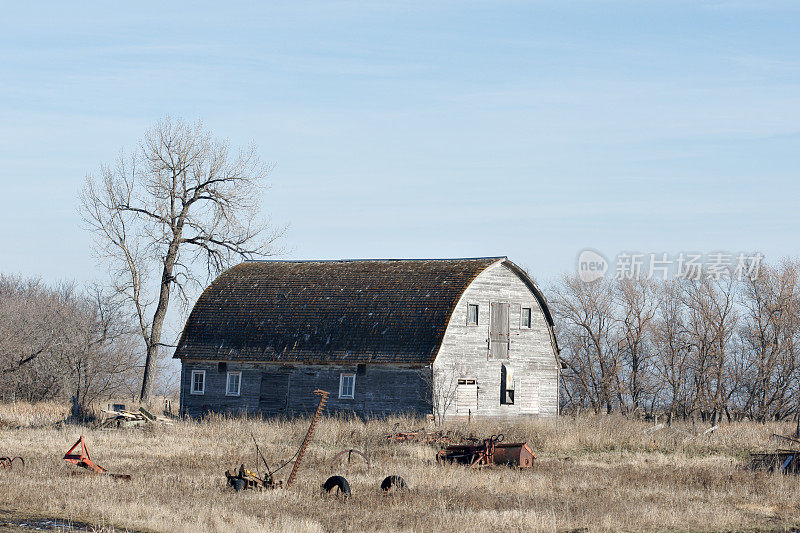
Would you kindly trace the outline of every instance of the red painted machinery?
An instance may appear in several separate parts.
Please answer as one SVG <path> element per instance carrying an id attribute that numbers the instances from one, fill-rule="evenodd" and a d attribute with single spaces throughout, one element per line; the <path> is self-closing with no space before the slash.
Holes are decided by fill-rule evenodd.
<path id="1" fill-rule="evenodd" d="M 522 468 L 531 468 L 535 462 L 536 456 L 526 443 L 503 443 L 504 435 L 493 435 L 474 444 L 451 445 L 438 452 L 436 457 L 437 461 L 455 462 L 461 464 L 468 464 L 471 468 L 495 465 L 501 465 L 514 466 Z"/>
<path id="2" fill-rule="evenodd" d="M 89 455 L 87 447 L 83 436 L 80 436 L 79 440 L 67 451 L 63 458 L 66 461 L 80 467 L 96 473 L 110 476 L 117 479 L 131 480 L 131 475 L 111 473 L 106 469 L 93 462 Z"/>

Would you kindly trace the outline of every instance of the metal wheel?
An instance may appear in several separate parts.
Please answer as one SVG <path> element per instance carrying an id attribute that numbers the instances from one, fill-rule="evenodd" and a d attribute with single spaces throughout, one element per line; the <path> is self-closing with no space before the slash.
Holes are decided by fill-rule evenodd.
<path id="1" fill-rule="evenodd" d="M 329 477 L 322 486 L 323 491 L 336 495 L 340 495 L 344 498 L 350 497 L 351 493 L 350 485 L 344 477 L 338 475 Z"/>
<path id="2" fill-rule="evenodd" d="M 406 483 L 402 477 L 396 475 L 392 475 L 386 477 L 382 482 L 380 486 L 381 490 L 386 493 L 393 492 L 404 492 L 407 488 Z"/>

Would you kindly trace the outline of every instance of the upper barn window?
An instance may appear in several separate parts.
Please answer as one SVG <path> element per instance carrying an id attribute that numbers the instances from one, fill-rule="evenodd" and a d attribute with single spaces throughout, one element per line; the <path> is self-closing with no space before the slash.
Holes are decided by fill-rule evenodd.
<path id="1" fill-rule="evenodd" d="M 467 325 L 478 325 L 478 320 L 479 308 L 478 304 L 468 304 Z"/>
<path id="2" fill-rule="evenodd" d="M 193 370 L 191 374 L 191 394 L 204 394 L 205 382 L 205 370 Z"/>
<path id="3" fill-rule="evenodd" d="M 351 399 L 354 398 L 354 393 L 355 379 L 356 375 L 351 373 L 347 374 L 344 373 L 340 374 L 340 379 L 339 398 Z"/>
<path id="4" fill-rule="evenodd" d="M 522 308 L 521 317 L 521 327 L 526 328 L 531 328 L 531 308 Z"/>
<path id="5" fill-rule="evenodd" d="M 226 395 L 231 396 L 240 396 L 241 380 L 241 372 L 237 371 L 227 372 Z"/>

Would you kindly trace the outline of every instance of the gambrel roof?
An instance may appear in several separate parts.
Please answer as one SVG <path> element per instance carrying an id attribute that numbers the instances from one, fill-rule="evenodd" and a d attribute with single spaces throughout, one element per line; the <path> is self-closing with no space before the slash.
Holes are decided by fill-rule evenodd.
<path id="1" fill-rule="evenodd" d="M 504 257 L 466 259 L 295 261 L 250 261 L 242 263 L 222 273 L 201 295 L 190 314 L 175 353 L 175 359 L 242 360 L 295 363 L 380 363 L 431 364 L 435 358 L 454 308 L 468 285 L 489 266 L 501 262 L 521 276 L 535 294 L 552 326 L 552 319 L 541 292 L 524 272 Z"/>

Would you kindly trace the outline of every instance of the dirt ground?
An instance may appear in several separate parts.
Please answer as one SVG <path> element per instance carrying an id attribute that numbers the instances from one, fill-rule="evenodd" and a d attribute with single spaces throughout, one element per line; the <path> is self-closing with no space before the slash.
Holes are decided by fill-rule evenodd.
<path id="1" fill-rule="evenodd" d="M 771 433 L 790 434 L 790 425 L 745 423 L 727 424 L 710 434 L 697 436 L 707 427 L 684 424 L 649 432 L 652 424 L 615 417 L 589 417 L 492 423 L 455 424 L 444 428 L 460 436 L 505 434 L 507 441 L 527 441 L 538 457 L 535 468 L 528 470 L 500 467 L 478 470 L 435 462 L 436 447 L 420 443 L 386 441 L 386 434 L 422 427 L 425 423 L 411 419 L 364 421 L 327 418 L 320 422 L 294 485 L 288 490 L 233 492 L 225 483 L 224 471 L 243 463 L 250 469 L 257 468 L 252 434 L 272 467 L 293 457 L 307 429 L 308 420 L 286 421 L 218 417 L 136 429 L 105 431 L 61 422 L 67 409 L 54 405 L 0 405 L 0 456 L 23 456 L 27 466 L 0 472 L 0 527 L 25 530 L 20 521 L 57 520 L 101 530 L 170 531 L 643 531 L 727 531 L 738 530 L 789 531 L 800 526 L 800 478 L 745 469 L 749 452 L 763 450 Z M 111 471 L 133 475 L 131 482 L 83 472 L 61 458 L 81 434 L 85 436 L 93 460 Z M 352 485 L 352 497 L 346 500 L 321 494 L 320 485 L 332 474 L 344 475 Z M 391 474 L 403 476 L 410 489 L 405 493 L 383 495 L 378 487 L 382 479 Z M 331 462 L 335 453 L 348 447 L 365 451 L 373 462 L 370 469 L 361 460 Z M 289 464 L 275 478 L 286 480 Z"/>

